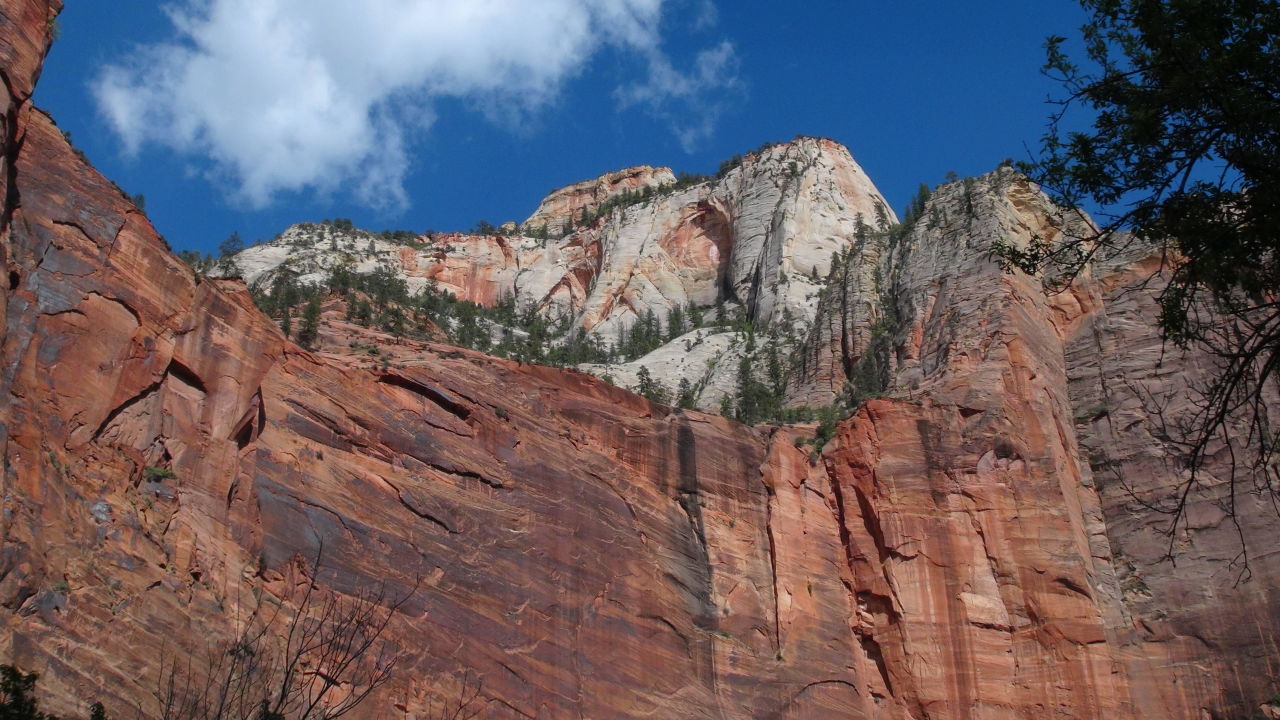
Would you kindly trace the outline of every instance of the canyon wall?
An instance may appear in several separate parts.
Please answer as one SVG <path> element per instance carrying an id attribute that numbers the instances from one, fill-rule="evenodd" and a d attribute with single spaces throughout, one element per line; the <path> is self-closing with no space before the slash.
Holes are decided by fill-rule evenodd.
<path id="1" fill-rule="evenodd" d="M 885 200 L 845 147 L 827 139 L 799 138 L 747 154 L 739 164 L 692 185 L 677 184 L 668 169 L 634 168 L 576 184 L 549 195 L 519 233 L 480 235 L 435 233 L 409 243 L 352 228 L 312 223 L 295 225 L 270 242 L 248 248 L 232 258 L 233 268 L 224 272 L 265 288 L 283 272 L 305 283 L 320 283 L 331 268 L 348 267 L 360 273 L 383 269 L 405 280 L 412 292 L 430 288 L 490 307 L 509 296 L 521 311 L 532 310 L 567 328 L 561 336 L 583 333 L 617 344 L 627 331 L 651 314 L 666 332 L 670 310 L 697 308 L 710 317 L 721 311 L 728 320 L 684 333 L 674 331 L 667 345 L 631 362 L 581 366 L 585 370 L 634 387 L 641 366 L 671 390 L 684 379 L 698 388 L 696 407 L 714 410 L 736 384 L 736 361 L 746 341 L 740 327 L 746 321 L 759 331 L 786 335 L 784 352 L 794 351 L 813 323 L 834 259 L 858 242 L 859 233 L 886 227 L 897 219 Z M 626 190 L 651 192 L 601 213 L 601 205 Z M 579 221 L 583 209 L 594 215 L 561 236 L 564 219 Z M 551 235 L 540 233 L 550 222 Z"/>
<path id="2" fill-rule="evenodd" d="M 0 556 L 0 659 L 39 672 L 46 709 L 75 716 L 99 698 L 112 716 L 154 716 L 159 659 L 199 656 L 258 604 L 286 601 L 308 559 L 321 556 L 321 585 L 344 596 L 377 586 L 408 599 L 387 632 L 404 659 L 392 680 L 357 715 L 423 717 L 432 697 L 451 696 L 468 675 L 482 679 L 483 718 L 1227 718 L 1252 716 L 1273 693 L 1277 523 L 1261 501 L 1242 508 L 1254 574 L 1236 585 L 1232 526 L 1216 512 L 1224 485 L 1198 499 L 1173 564 L 1161 559 L 1161 515 L 1129 501 L 1134 486 L 1149 500 L 1176 492 L 1179 474 L 1135 387 L 1149 380 L 1175 396 L 1205 371 L 1196 358 L 1160 358 L 1151 325 L 1154 291 L 1131 288 L 1157 268 L 1141 256 L 1099 265 L 1069 293 L 1046 294 L 1040 278 L 1002 271 L 987 255 L 990 243 L 1072 232 L 1075 223 L 1009 170 L 939 189 L 922 219 L 893 240 L 860 238 L 856 212 L 875 214 L 877 198 L 837 145 L 812 139 L 767 150 L 712 185 L 677 191 L 571 236 L 553 249 L 597 274 L 528 296 L 573 309 L 594 328 L 659 297 L 731 296 L 763 320 L 789 307 L 813 320 L 796 397 L 834 393 L 873 356 L 887 371 L 881 398 L 866 401 L 819 453 L 804 445 L 813 428 L 746 427 L 716 416 L 659 406 L 580 372 L 524 365 L 457 348 L 396 338 L 346 323 L 337 309 L 326 310 L 316 351 L 296 347 L 254 306 L 242 281 L 201 277 L 174 258 L 140 210 L 71 148 L 51 119 L 28 102 L 58 2 L 0 0 L 0 50 L 6 81 L 3 336 L 4 555 Z M 482 259 L 553 251 L 532 238 L 460 239 L 429 272 L 484 300 L 468 273 L 503 278 L 513 263 Z M 839 277 L 819 299 L 816 283 L 772 290 L 771 274 L 813 275 Z"/>

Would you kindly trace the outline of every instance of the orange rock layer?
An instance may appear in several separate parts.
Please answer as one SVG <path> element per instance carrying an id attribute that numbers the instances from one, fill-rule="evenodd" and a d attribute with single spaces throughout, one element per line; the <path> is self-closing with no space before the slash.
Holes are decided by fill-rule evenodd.
<path id="1" fill-rule="evenodd" d="M 1063 341 L 1085 332 L 1089 309 L 1054 307 L 1028 279 L 991 275 L 966 279 L 986 293 L 970 315 L 975 349 L 947 355 L 948 341 L 920 332 L 918 360 L 934 367 L 914 399 L 873 401 L 845 423 L 815 463 L 797 443 L 809 430 L 743 427 L 718 417 L 660 407 L 580 373 L 516 364 L 445 346 L 391 340 L 327 317 L 316 353 L 289 344 L 237 282 L 201 280 L 170 253 L 142 213 L 70 148 L 50 119 L 28 103 L 56 2 L 0 0 L 0 55 L 6 72 L 4 249 L 7 274 L 3 352 L 4 551 L 0 559 L 0 659 L 40 672 L 48 710 L 79 715 L 89 700 L 103 699 L 112 715 L 153 715 L 159 656 L 203 653 L 211 638 L 227 637 L 256 591 L 282 596 L 290 563 L 324 548 L 324 583 L 342 594 L 385 583 L 393 596 L 422 583 L 388 632 L 406 658 L 391 684 L 359 710 L 362 716 L 416 715 L 470 671 L 482 679 L 486 718 L 1106 718 L 1234 716 L 1261 703 L 1275 644 L 1226 645 L 1228 634 L 1187 636 L 1186 623 L 1151 629 L 1152 606 L 1128 603 L 1120 592 L 1107 528 L 1125 511 L 1095 490 L 1074 429 Z M 1227 598 L 1218 622 L 1270 642 L 1275 611 L 1264 600 L 1280 575 L 1261 565 L 1253 599 Z M 1162 583 L 1174 593 L 1177 570 L 1152 564 Z"/>

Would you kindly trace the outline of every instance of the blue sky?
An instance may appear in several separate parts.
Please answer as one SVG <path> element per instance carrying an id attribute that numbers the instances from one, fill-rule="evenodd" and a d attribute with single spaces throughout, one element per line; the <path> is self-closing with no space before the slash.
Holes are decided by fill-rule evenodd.
<path id="1" fill-rule="evenodd" d="M 69 1 L 36 97 L 104 174 L 130 193 L 143 193 L 152 220 L 174 247 L 210 250 L 234 230 L 249 241 L 272 236 L 294 222 L 344 216 L 369 229 L 449 230 L 525 217 L 548 191 L 626 165 L 649 164 L 708 174 L 730 155 L 799 134 L 828 136 L 845 144 L 896 208 L 902 208 L 919 183 L 938 184 L 950 170 L 963 175 L 987 172 L 1006 157 L 1024 158 L 1043 132 L 1053 84 L 1039 75 L 1045 35 L 1073 35 L 1085 17 L 1075 0 L 998 1 L 772 2 L 753 0 L 485 0 L 502 15 L 474 17 L 472 0 L 202 0 L 212 14 L 191 13 L 192 2 Z M 188 34 L 181 35 L 163 8 L 187 10 Z M 310 88 L 317 67 L 328 67 L 327 83 Z M 281 87 L 291 100 L 263 108 Z M 366 11 L 357 20 L 345 14 L 352 5 Z"/>

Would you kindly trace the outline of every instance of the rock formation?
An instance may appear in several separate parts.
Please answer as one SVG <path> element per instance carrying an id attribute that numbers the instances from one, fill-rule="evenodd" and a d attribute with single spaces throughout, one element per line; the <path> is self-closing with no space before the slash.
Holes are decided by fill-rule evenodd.
<path id="1" fill-rule="evenodd" d="M 170 253 L 140 210 L 82 159 L 29 99 L 58 4 L 47 0 L 0 0 L 0 53 L 6 79 L 3 336 L 4 551 L 0 559 L 0 659 L 40 673 L 46 709 L 75 716 L 100 698 L 112 716 L 152 716 L 159 658 L 197 655 L 232 633 L 248 608 L 289 595 L 292 574 L 323 547 L 322 585 L 341 595 L 384 584 L 393 596 L 418 587 L 387 633 L 405 656 L 391 684 L 358 710 L 359 716 L 421 716 L 432 695 L 450 694 L 467 672 L 483 679 L 484 718 L 1224 718 L 1249 716 L 1271 697 L 1276 648 L 1277 525 L 1260 502 L 1238 509 L 1252 553 L 1252 579 L 1235 585 L 1230 564 L 1239 546 L 1217 508 L 1223 484 L 1197 500 L 1174 565 L 1159 559 L 1159 514 L 1126 500 L 1126 487 L 1151 500 L 1175 492 L 1181 476 L 1144 405 L 1143 382 L 1175 397 L 1203 371 L 1193 359 L 1159 358 L 1151 324 L 1154 290 L 1125 290 L 1158 268 L 1141 256 L 1099 265 L 1068 294 L 1046 294 L 1041 279 L 1003 271 L 986 254 L 991 243 L 1071 232 L 1076 223 L 1009 170 L 940 189 L 917 222 L 893 234 L 863 233 L 882 201 L 838 145 L 809 139 L 754 155 L 717 182 L 657 196 L 544 248 L 535 238 L 433 238 L 431 247 L 352 246 L 308 230 L 240 257 L 245 264 L 304 234 L 313 251 L 243 269 L 247 277 L 293 258 L 304 274 L 324 267 L 318 246 L 388 262 L 483 302 L 507 291 L 603 332 L 663 298 L 704 303 L 731 297 L 764 323 L 788 311 L 813 323 L 794 397 L 820 398 L 873 371 L 882 387 L 811 456 L 812 427 L 746 427 L 716 416 L 659 406 L 580 372 L 528 365 L 360 329 L 327 310 L 314 352 L 295 346 L 256 308 L 241 281 L 200 277 Z M 522 277 L 540 262 L 566 269 L 553 284 Z M 820 299 L 812 273 L 833 278 Z"/>
<path id="2" fill-rule="evenodd" d="M 522 225 L 528 232 L 536 228 L 555 230 L 562 229 L 566 222 L 576 223 L 584 210 L 592 213 L 609 200 L 617 197 L 625 191 L 641 191 L 647 189 L 656 189 L 675 182 L 676 178 L 670 168 L 655 168 L 647 166 L 640 166 L 605 174 L 597 179 L 580 182 L 554 191 L 543 200 L 531 216 Z"/>
<path id="3" fill-rule="evenodd" d="M 556 239 L 517 235 L 436 234 L 408 244 L 363 231 L 309 223 L 293 226 L 272 242 L 249 248 L 235 257 L 235 271 L 249 283 L 268 283 L 277 272 L 293 272 L 304 282 L 319 281 L 328 270 L 341 264 L 363 272 L 384 266 L 407 281 L 413 290 L 431 287 L 488 306 L 509 295 L 521 309 L 533 308 L 553 320 L 570 319 L 570 333 L 584 331 L 611 342 L 651 312 L 664 324 L 671 308 L 727 306 L 744 312 L 756 327 L 804 335 L 813 319 L 833 258 L 854 244 L 861 228 L 881 228 L 897 219 L 879 192 L 843 146 L 825 139 L 801 138 L 752 153 L 718 177 L 689 186 L 675 185 L 669 169 L 635 168 L 570 186 L 549 196 L 523 227 L 525 234 L 591 211 L 623 191 L 648 188 L 652 191 Z M 683 378 L 702 388 L 697 406 L 713 410 L 735 382 L 732 363 L 708 364 L 714 356 L 704 352 L 675 367 L 662 358 L 687 352 L 685 337 L 679 337 L 659 355 L 616 366 L 583 366 L 588 371 L 630 381 L 644 365 L 671 389 Z M 730 327 L 710 327 L 699 333 L 717 348 L 743 341 Z"/>

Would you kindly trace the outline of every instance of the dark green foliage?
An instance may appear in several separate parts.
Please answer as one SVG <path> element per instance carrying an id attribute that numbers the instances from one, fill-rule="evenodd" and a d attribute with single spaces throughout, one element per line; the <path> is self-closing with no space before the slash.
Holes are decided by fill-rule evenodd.
<path id="1" fill-rule="evenodd" d="M 724 417 L 733 417 L 733 396 L 726 394 L 722 399 L 718 410 L 718 414 Z"/>
<path id="2" fill-rule="evenodd" d="M 796 447 L 801 448 L 807 445 L 811 447 L 810 458 L 812 462 L 816 462 L 823 448 L 834 436 L 838 423 L 849 415 L 849 411 L 842 405 L 838 404 L 817 409 L 811 413 L 811 419 L 816 419 L 818 423 L 814 436 L 808 439 L 797 438 Z"/>
<path id="3" fill-rule="evenodd" d="M 778 420 L 781 413 L 782 390 L 785 386 L 777 356 L 776 346 L 770 344 L 764 351 L 769 359 L 771 382 L 767 383 L 759 378 L 755 368 L 759 361 L 754 332 L 748 332 L 745 349 L 738 366 L 736 398 L 734 417 L 745 424 L 754 424 L 768 420 Z"/>
<path id="4" fill-rule="evenodd" d="M 238 253 L 244 250 L 244 244 L 239 232 L 233 232 L 231 235 L 220 243 L 218 249 L 218 254 L 219 258 L 225 258 Z"/>
<path id="5" fill-rule="evenodd" d="M 377 234 L 385 241 L 407 246 L 421 249 L 426 244 L 419 241 L 420 235 L 411 231 L 405 230 L 384 230 Z"/>
<path id="6" fill-rule="evenodd" d="M 218 246 L 218 269 L 224 275 L 232 275 L 237 272 L 237 268 L 233 256 L 238 253 L 244 250 L 244 244 L 238 232 L 234 232 Z"/>
<path id="7" fill-rule="evenodd" d="M 702 309 L 690 302 L 686 307 L 685 313 L 691 328 L 697 328 L 704 327 Z"/>
<path id="8" fill-rule="evenodd" d="M 306 348 L 314 348 L 318 338 L 319 323 L 321 310 L 320 295 L 314 295 L 307 303 L 304 310 L 301 323 L 296 338 L 297 343 Z"/>
<path id="9" fill-rule="evenodd" d="M 910 227 L 915 224 L 924 214 L 928 201 L 931 196 L 931 190 L 927 185 L 921 184 L 918 188 L 916 193 L 909 202 L 901 222 L 901 225 Z"/>
<path id="10" fill-rule="evenodd" d="M 38 710 L 38 703 L 34 696 L 35 687 L 39 676 L 35 673 L 25 674 L 13 666 L 0 664 L 0 692 L 3 696 L 3 701 L 0 705 L 0 720 L 58 720 Z"/>
<path id="11" fill-rule="evenodd" d="M 144 470 L 144 477 L 149 481 L 154 482 L 173 479 L 177 476 L 171 469 L 157 466 L 147 466 Z"/>
<path id="12" fill-rule="evenodd" d="M 995 250 L 1008 265 L 1030 272 L 1049 270 L 1056 285 L 1070 282 L 1095 254 L 1122 250 L 1135 241 L 1163 250 L 1170 281 L 1161 293 L 1158 325 L 1165 338 L 1180 346 L 1194 345 L 1215 357 L 1213 376 L 1195 391 L 1197 408 L 1174 429 L 1190 474 L 1173 505 L 1159 508 L 1171 515 L 1170 549 L 1201 465 L 1215 446 L 1225 445 L 1232 459 L 1231 486 L 1275 496 L 1277 433 L 1271 422 L 1267 395 L 1280 381 L 1280 156 L 1280 4 L 1272 0 L 1212 0 L 1164 2 L 1149 0 L 1080 0 L 1091 19 L 1083 28 L 1084 60 L 1068 57 L 1063 36 L 1048 38 L 1045 73 L 1061 83 L 1065 91 L 1044 139 L 1039 159 L 1021 167 L 1067 208 L 1093 203 L 1102 222 L 1099 232 L 1055 244 L 1042 240 L 1023 248 L 1000 246 Z M 1079 106 L 1091 123 L 1087 130 L 1068 130 L 1081 124 L 1069 113 Z"/>
<path id="13" fill-rule="evenodd" d="M 666 328 L 664 329 L 655 312 L 651 308 L 632 324 L 621 329 L 614 347 L 614 353 L 618 361 L 627 362 L 640 358 L 679 336 L 691 331 L 705 326 L 702 310 L 690 304 L 684 307 L 676 306 L 668 311 Z M 720 306 L 717 313 L 723 315 L 724 307 Z"/>
<path id="14" fill-rule="evenodd" d="M 743 159 L 741 155 L 736 154 L 729 159 L 721 162 L 715 177 L 719 179 L 723 178 L 733 170 L 741 166 Z"/>
<path id="15" fill-rule="evenodd" d="M 379 328 L 386 332 L 398 337 L 404 335 L 406 323 L 404 313 L 400 306 L 393 305 L 385 308 L 379 319 Z"/>
<path id="16" fill-rule="evenodd" d="M 681 378 L 677 389 L 676 398 L 677 407 L 684 409 L 693 409 L 696 401 L 695 393 L 695 389 L 687 378 Z"/>
<path id="17" fill-rule="evenodd" d="M 901 329 L 901 320 L 891 292 L 883 293 L 879 317 L 872 326 L 869 341 L 862 355 L 858 360 L 846 387 L 846 402 L 853 408 L 870 399 L 883 396 L 891 381 L 892 363 L 891 357 L 896 347 L 896 337 Z"/>
<path id="18" fill-rule="evenodd" d="M 34 695 L 39 676 L 35 673 L 25 673 L 11 665 L 0 665 L 0 720 L 60 720 L 55 716 L 39 711 L 38 702 Z M 106 720 L 105 709 L 101 703 L 95 702 L 90 706 L 90 720 Z"/>
<path id="19" fill-rule="evenodd" d="M 668 310 L 666 336 L 668 340 L 678 337 L 686 332 L 686 324 L 685 315 L 683 307 L 678 304 Z"/>
<path id="20" fill-rule="evenodd" d="M 205 275 L 215 267 L 217 260 L 213 255 L 206 255 L 197 250 L 180 250 L 177 254 L 179 258 L 199 275 Z"/>
<path id="21" fill-rule="evenodd" d="M 606 363 L 613 360 L 612 350 L 597 336 L 579 331 L 571 334 L 565 342 L 557 345 L 553 345 L 542 360 L 549 365 L 561 367 L 570 367 L 586 363 Z"/>
<path id="22" fill-rule="evenodd" d="M 890 226 L 888 212 L 887 208 L 881 203 L 877 202 L 875 207 L 876 217 L 876 227 L 881 230 L 887 230 Z"/>
<path id="23" fill-rule="evenodd" d="M 636 359 L 645 355 L 661 346 L 665 343 L 665 337 L 656 314 L 653 310 L 649 309 L 636 321 L 631 325 L 623 328 L 620 332 L 616 347 L 619 356 L 624 362 Z"/>
<path id="24" fill-rule="evenodd" d="M 82 163 L 89 164 L 87 157 L 81 149 L 75 146 L 70 132 L 62 130 L 62 134 L 66 142 L 71 148 L 73 152 Z"/>
<path id="25" fill-rule="evenodd" d="M 678 175 L 675 183 L 661 187 L 659 193 L 663 195 L 662 191 L 673 192 L 709 182 L 714 179 L 710 176 L 702 174 L 693 174 L 681 171 Z"/>
<path id="26" fill-rule="evenodd" d="M 734 417 L 745 424 L 756 424 L 768 416 L 768 391 L 766 386 L 755 377 L 749 356 L 744 356 L 739 362 L 737 381 L 736 399 Z"/>
<path id="27" fill-rule="evenodd" d="M 539 226 L 531 226 L 524 229 L 524 232 L 530 237 L 544 241 L 550 239 L 550 232 L 547 225 L 545 223 Z"/>
<path id="28" fill-rule="evenodd" d="M 657 381 L 653 379 L 647 367 L 642 366 L 638 372 L 638 385 L 635 391 L 642 396 L 653 402 L 661 404 L 666 404 L 669 399 L 669 391 Z"/>
<path id="29" fill-rule="evenodd" d="M 743 163 L 745 158 L 757 155 L 777 145 L 777 143 L 767 142 L 745 156 L 736 154 L 731 158 L 722 162 L 714 176 L 684 172 L 679 173 L 674 182 L 658 186 L 649 186 L 639 189 L 626 189 L 614 195 L 593 209 L 584 207 L 576 219 L 578 227 L 590 227 L 600 218 L 608 217 L 614 211 L 649 202 L 654 198 L 671 194 L 695 186 L 721 179 Z M 539 239 L 547 239 L 547 230 L 544 225 L 542 228 L 528 227 L 524 228 L 525 235 Z M 568 218 L 565 223 L 561 236 L 571 234 L 575 218 Z"/>
<path id="30" fill-rule="evenodd" d="M 467 234 L 474 235 L 490 236 L 499 234 L 498 228 L 491 223 L 482 219 L 476 223 L 474 227 L 468 230 Z"/>
<path id="31" fill-rule="evenodd" d="M 324 284 L 312 285 L 298 282 L 296 273 L 282 267 L 272 278 L 269 289 L 250 288 L 256 303 L 266 314 L 280 319 L 287 335 L 292 325 L 292 309 L 304 304 L 303 316 L 296 339 L 299 344 L 309 346 L 315 342 L 321 301 L 326 297 L 337 296 L 346 300 L 348 321 L 365 327 L 376 328 L 398 336 L 425 338 L 427 321 L 434 322 L 449 333 L 452 341 L 458 345 L 521 361 L 557 365 L 609 362 L 616 357 L 598 338 L 575 333 L 558 343 L 556 339 L 566 335 L 569 329 L 566 320 L 553 323 L 531 308 L 522 313 L 517 311 L 514 298 L 506 296 L 491 308 L 459 300 L 449 293 L 428 290 L 415 294 L 410 292 L 407 283 L 386 267 L 367 273 L 357 273 L 344 265 L 333 268 Z M 308 322 L 310 312 L 315 312 L 315 325 Z M 496 333 L 502 336 L 495 342 Z"/>
<path id="32" fill-rule="evenodd" d="M 1181 343 L 1192 338 L 1189 311 L 1202 295 L 1259 297 L 1280 290 L 1280 5 L 1271 0 L 1205 0 L 1201 2 L 1156 3 L 1143 0 L 1082 0 L 1092 19 L 1083 29 L 1089 67 L 1078 66 L 1064 51 L 1065 37 L 1050 37 L 1045 72 L 1064 85 L 1063 113 L 1081 104 L 1094 116 L 1091 130 L 1069 132 L 1060 127 L 1063 114 L 1054 116 L 1039 161 L 1024 168 L 1068 206 L 1094 201 L 1110 219 L 1100 238 L 1106 245 L 1121 242 L 1113 231 L 1130 228 L 1144 240 L 1178 251 L 1173 289 L 1168 294 L 1160 324 L 1170 338 Z M 1063 247 L 1034 246 L 1023 253 L 1006 252 L 1012 263 L 1037 269 L 1051 259 L 1076 267 L 1092 252 L 1087 243 L 1071 243 Z"/>

